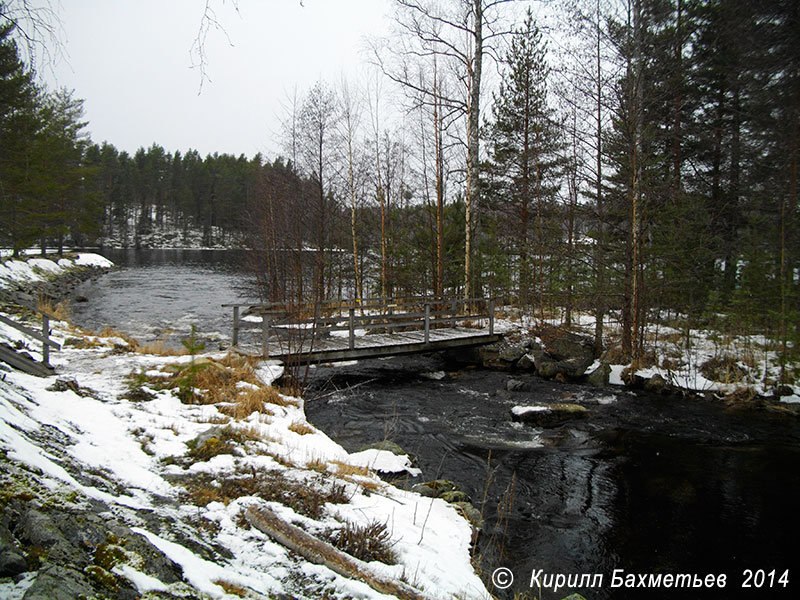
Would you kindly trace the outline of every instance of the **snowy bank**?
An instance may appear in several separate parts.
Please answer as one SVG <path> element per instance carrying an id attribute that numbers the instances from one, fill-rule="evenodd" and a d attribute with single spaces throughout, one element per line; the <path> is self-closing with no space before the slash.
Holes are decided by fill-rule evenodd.
<path id="1" fill-rule="evenodd" d="M 20 557 L 14 579 L 0 579 L 0 597 L 22 597 L 26 590 L 60 589 L 60 593 L 120 598 L 156 592 L 167 598 L 201 594 L 211 598 L 268 598 L 283 594 L 299 598 L 339 597 L 386 598 L 369 580 L 402 581 L 420 597 L 442 599 L 487 599 L 491 597 L 471 566 L 472 527 L 451 503 L 395 488 L 380 479 L 374 470 L 415 472 L 408 458 L 379 450 L 350 454 L 306 420 L 302 400 L 281 394 L 268 385 L 279 371 L 274 364 L 251 363 L 236 355 L 168 356 L 136 353 L 119 338 L 97 336 L 56 321 L 52 335 L 64 348 L 50 359 L 58 371 L 55 377 L 39 378 L 6 369 L 0 362 L 0 461 L 3 465 L 1 504 L 13 523 L 28 523 L 0 533 L 4 550 Z M 250 509 L 267 511 L 342 553 L 346 536 L 371 536 L 383 545 L 356 559 L 365 577 L 347 578 L 330 567 L 300 558 L 271 536 L 249 525 L 246 515 Z M 70 267 L 64 264 L 45 265 L 6 261 L 4 272 L 13 283 Z M 43 542 L 34 531 L 47 531 L 50 553 L 32 558 Z M 96 258 L 80 255 L 71 264 L 103 264 Z M 13 342 L 11 332 L 0 328 L 0 341 Z M 86 530 L 67 524 L 88 523 Z"/>
<path id="2" fill-rule="evenodd" d="M 0 288 L 11 289 L 24 287 L 28 285 L 49 281 L 55 277 L 62 276 L 74 271 L 79 267 L 88 267 L 102 269 L 112 268 L 114 264 L 103 256 L 93 253 L 78 253 L 73 257 L 57 258 L 41 257 L 9 258 L 0 262 Z"/>

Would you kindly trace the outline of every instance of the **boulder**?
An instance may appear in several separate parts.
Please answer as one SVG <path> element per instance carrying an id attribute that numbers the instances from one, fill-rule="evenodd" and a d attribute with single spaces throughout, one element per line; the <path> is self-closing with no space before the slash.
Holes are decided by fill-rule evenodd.
<path id="1" fill-rule="evenodd" d="M 40 571 L 30 588 L 25 592 L 24 600 L 71 600 L 94 597 L 94 591 L 90 582 L 84 574 L 73 569 L 53 564 L 48 566 Z"/>
<path id="2" fill-rule="evenodd" d="M 527 348 L 522 345 L 508 345 L 501 348 L 498 358 L 502 361 L 507 363 L 516 364 L 521 358 L 527 354 Z"/>
<path id="3" fill-rule="evenodd" d="M 512 420 L 516 421 L 544 427 L 559 425 L 567 421 L 585 418 L 589 414 L 586 408 L 580 405 L 565 403 L 558 403 L 546 405 L 541 404 L 535 405 L 514 407 L 511 412 L 512 414 Z"/>
<path id="4" fill-rule="evenodd" d="M 400 456 L 404 456 L 409 455 L 397 444 L 388 440 L 385 440 L 377 442 L 362 447 L 359 451 L 376 449 L 390 452 L 395 455 Z"/>
<path id="5" fill-rule="evenodd" d="M 646 391 L 653 393 L 662 393 L 668 391 L 668 383 L 660 374 L 656 373 L 644 382 L 643 386 Z"/>
<path id="6" fill-rule="evenodd" d="M 443 492 L 439 497 L 449 503 L 469 502 L 470 498 L 465 492 L 458 490 L 450 490 L 452 491 Z"/>
<path id="7" fill-rule="evenodd" d="M 452 481 L 444 479 L 440 479 L 417 484 L 411 487 L 411 490 L 423 496 L 428 497 L 438 498 L 442 497 L 445 493 L 458 491 L 458 486 Z"/>
<path id="8" fill-rule="evenodd" d="M 528 391 L 530 388 L 529 384 L 523 381 L 515 379 L 509 379 L 506 383 L 506 390 L 510 392 Z"/>
<path id="9" fill-rule="evenodd" d="M 609 380 L 611 372 L 611 365 L 605 362 L 601 362 L 601 364 L 587 375 L 587 383 L 596 387 L 604 387 L 609 385 Z"/>
<path id="10" fill-rule="evenodd" d="M 13 536 L 6 526 L 0 523 L 0 578 L 5 577 L 13 577 L 21 573 L 28 571 L 28 566 L 27 562 L 20 551 L 16 547 Z"/>
<path id="11" fill-rule="evenodd" d="M 593 340 L 589 337 L 556 327 L 546 327 L 539 332 L 543 343 L 543 347 L 534 346 L 530 353 L 533 359 L 537 372 L 541 377 L 549 379 L 555 378 L 560 375 L 568 379 L 575 379 L 583 376 L 588 368 L 594 362 L 595 356 Z"/>
<path id="12" fill-rule="evenodd" d="M 516 365 L 516 369 L 527 371 L 532 371 L 536 369 L 535 365 L 534 358 L 531 354 L 527 353 L 520 358 Z"/>
<path id="13" fill-rule="evenodd" d="M 475 529 L 481 529 L 483 525 L 481 514 L 470 502 L 454 502 L 453 504 L 457 509 L 470 523 Z"/>

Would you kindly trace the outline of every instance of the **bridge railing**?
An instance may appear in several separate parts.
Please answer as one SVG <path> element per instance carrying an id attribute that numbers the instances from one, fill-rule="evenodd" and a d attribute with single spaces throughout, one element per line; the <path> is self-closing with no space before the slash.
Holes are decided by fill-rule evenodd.
<path id="1" fill-rule="evenodd" d="M 247 329 L 261 329 L 261 345 L 265 353 L 272 338 L 285 339 L 295 335 L 309 335 L 315 338 L 326 337 L 335 332 L 347 331 L 349 349 L 354 349 L 357 331 L 392 334 L 411 330 L 424 332 L 424 342 L 429 343 L 431 330 L 446 328 L 455 328 L 459 325 L 473 327 L 476 321 L 487 321 L 490 334 L 494 334 L 494 300 L 485 298 L 455 299 L 432 297 L 415 297 L 411 298 L 384 298 L 358 302 L 329 301 L 318 305 L 289 305 L 277 303 L 247 303 L 222 305 L 233 309 L 233 329 L 232 342 L 235 347 L 239 344 L 240 332 Z M 247 316 L 260 316 L 260 321 L 245 320 Z"/>
<path id="2" fill-rule="evenodd" d="M 0 322 L 15 329 L 29 338 L 41 343 L 42 348 L 41 352 L 42 358 L 41 365 L 47 369 L 52 369 L 50 362 L 50 349 L 61 350 L 61 345 L 50 338 L 50 319 L 55 317 L 37 307 L 21 298 L 7 294 L 3 294 L 2 299 L 8 302 L 12 302 L 25 308 L 33 312 L 41 315 L 41 332 L 37 331 L 10 318 L 0 313 Z M 24 364 L 16 364 L 19 368 L 25 368 Z M 10 356 L 5 357 L 11 360 L 15 360 Z"/>

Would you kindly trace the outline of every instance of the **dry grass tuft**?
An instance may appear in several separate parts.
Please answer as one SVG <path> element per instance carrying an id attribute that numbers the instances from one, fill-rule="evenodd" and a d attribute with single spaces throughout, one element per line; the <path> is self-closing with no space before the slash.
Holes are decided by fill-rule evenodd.
<path id="1" fill-rule="evenodd" d="M 314 459 L 306 463 L 305 467 L 310 470 L 320 473 L 326 473 L 328 469 L 328 463 L 322 460 L 318 459 Z"/>
<path id="2" fill-rule="evenodd" d="M 238 396 L 235 402 L 219 406 L 218 409 L 221 413 L 238 420 L 247 419 L 254 411 L 263 415 L 274 416 L 274 413 L 270 409 L 266 407 L 264 402 L 256 393 L 246 393 Z"/>
<path id="3" fill-rule="evenodd" d="M 255 496 L 267 501 L 275 501 L 290 507 L 296 512 L 314 519 L 320 519 L 326 503 L 342 504 L 348 502 L 349 498 L 343 485 L 332 483 L 321 477 L 306 481 L 297 481 L 286 476 L 283 472 L 263 469 L 253 469 L 248 473 L 242 473 L 216 480 L 211 474 L 198 474 L 186 483 L 189 499 L 193 504 L 205 506 L 212 501 L 228 503 L 240 497 Z"/>
<path id="4" fill-rule="evenodd" d="M 387 564 L 396 564 L 397 556 L 393 549 L 394 543 L 391 542 L 391 536 L 385 524 L 377 521 L 373 521 L 365 525 L 359 525 L 348 522 L 340 529 L 329 532 L 326 537 L 331 544 L 338 549 L 356 558 L 366 562 L 377 561 Z"/>
<path id="5" fill-rule="evenodd" d="M 366 467 L 353 465 L 349 463 L 336 460 L 330 462 L 330 464 L 336 467 L 336 475 L 343 477 L 354 476 L 371 477 L 371 471 Z"/>
<path id="6" fill-rule="evenodd" d="M 52 318 L 69 323 L 71 319 L 71 308 L 68 300 L 66 300 L 59 302 L 54 306 L 50 300 L 41 296 L 37 303 L 37 309 L 41 312 L 45 313 Z"/>
<path id="7" fill-rule="evenodd" d="M 197 419 L 197 423 L 208 424 L 215 424 L 217 425 L 230 423 L 231 419 L 232 418 L 228 416 L 223 414 L 221 415 L 214 415 Z"/>
<path id="8" fill-rule="evenodd" d="M 305 435 L 312 434 L 316 432 L 315 428 L 304 422 L 300 421 L 295 421 L 289 425 L 288 429 L 299 435 Z"/>
<path id="9" fill-rule="evenodd" d="M 246 597 L 247 593 L 246 588 L 225 580 L 217 579 L 213 583 L 220 587 L 228 594 L 240 597 Z"/>

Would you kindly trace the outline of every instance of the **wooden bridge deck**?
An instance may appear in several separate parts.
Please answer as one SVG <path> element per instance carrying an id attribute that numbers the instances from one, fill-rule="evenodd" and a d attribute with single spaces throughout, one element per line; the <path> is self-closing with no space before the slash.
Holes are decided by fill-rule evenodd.
<path id="1" fill-rule="evenodd" d="M 267 353 L 269 358 L 280 360 L 286 363 L 315 363 L 344 361 L 437 351 L 461 347 L 484 345 L 498 341 L 503 336 L 482 329 L 448 328 L 430 331 L 428 342 L 424 341 L 424 331 L 410 331 L 388 334 L 373 334 L 356 337 L 352 349 L 347 338 L 329 337 L 306 342 L 294 348 L 290 343 L 269 342 Z M 261 348 L 253 347 L 257 353 Z"/>
<path id="2" fill-rule="evenodd" d="M 233 308 L 233 343 L 240 351 L 283 361 L 288 364 L 308 364 L 355 360 L 436 351 L 489 344 L 500 340 L 503 336 L 494 332 L 494 306 L 492 300 L 451 301 L 415 299 L 414 303 L 396 301 L 369 306 L 362 303 L 350 306 L 339 303 L 334 311 L 312 318 L 288 318 L 286 308 L 273 305 L 225 305 Z M 261 320 L 245 320 L 239 318 L 239 308 L 247 306 L 247 312 Z M 256 331 L 247 341 L 241 340 L 240 329 Z M 464 310 L 467 301 L 473 310 Z M 476 322 L 483 323 L 485 327 L 475 327 Z M 480 303 L 480 310 L 474 309 Z"/>

